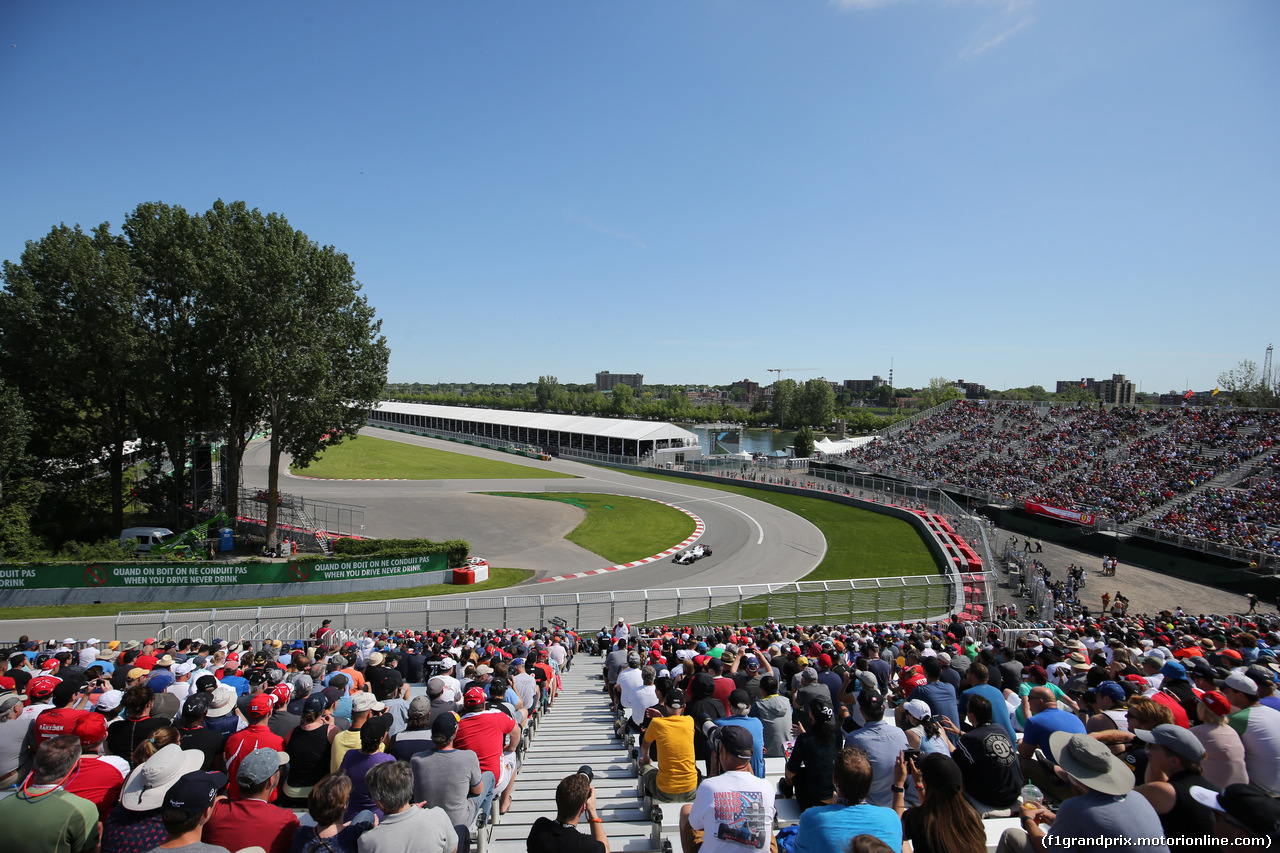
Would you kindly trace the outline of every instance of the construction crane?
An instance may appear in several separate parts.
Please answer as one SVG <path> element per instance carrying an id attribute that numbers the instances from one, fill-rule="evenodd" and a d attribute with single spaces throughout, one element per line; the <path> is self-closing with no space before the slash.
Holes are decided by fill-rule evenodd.
<path id="1" fill-rule="evenodd" d="M 818 368 L 776 368 L 774 369 L 765 369 L 769 372 L 772 372 L 776 374 L 774 386 L 776 392 L 777 382 L 780 382 L 782 372 L 795 372 L 816 370 Z M 779 429 L 785 429 L 785 413 L 780 414 Z"/>
<path id="2" fill-rule="evenodd" d="M 818 368 L 781 368 L 779 369 L 765 369 L 769 372 L 772 372 L 776 374 L 775 381 L 780 380 L 782 372 L 795 372 L 816 370 Z"/>

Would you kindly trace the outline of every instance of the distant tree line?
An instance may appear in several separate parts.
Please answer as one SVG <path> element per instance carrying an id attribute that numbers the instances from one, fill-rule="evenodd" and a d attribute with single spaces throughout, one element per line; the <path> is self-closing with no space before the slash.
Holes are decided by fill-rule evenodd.
<path id="1" fill-rule="evenodd" d="M 250 438 L 264 430 L 270 432 L 270 493 L 276 494 L 281 453 L 305 465 L 329 445 L 357 431 L 385 387 L 389 350 L 347 255 L 312 241 L 280 215 L 218 201 L 204 214 L 161 203 L 143 203 L 126 216 L 120 234 L 105 223 L 87 232 L 64 224 L 27 243 L 18 262 L 4 261 L 0 303 L 0 559 L 32 559 L 75 541 L 119 536 L 127 505 L 175 527 L 190 519 L 188 469 L 194 443 L 221 438 L 230 515 L 236 515 L 240 461 Z M 276 503 L 268 502 L 268 539 L 275 535 Z M 141 466 L 125 455 L 132 442 L 140 442 Z"/>

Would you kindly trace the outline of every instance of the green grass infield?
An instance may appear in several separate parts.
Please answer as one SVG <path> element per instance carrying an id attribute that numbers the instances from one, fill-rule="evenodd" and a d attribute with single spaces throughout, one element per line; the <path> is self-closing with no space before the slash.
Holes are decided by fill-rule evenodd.
<path id="1" fill-rule="evenodd" d="M 367 436 L 358 436 L 333 446 L 307 468 L 290 468 L 295 475 L 324 479 L 484 480 L 489 479 L 552 479 L 573 478 L 572 475 L 547 470 L 536 465 L 523 465 Z"/>
<path id="2" fill-rule="evenodd" d="M 587 517 L 565 538 L 616 565 L 650 557 L 681 542 L 693 533 L 695 526 L 694 520 L 681 511 L 657 502 L 640 498 L 589 493 L 540 493 L 534 494 L 501 492 L 490 495 L 564 502 L 584 509 Z"/>

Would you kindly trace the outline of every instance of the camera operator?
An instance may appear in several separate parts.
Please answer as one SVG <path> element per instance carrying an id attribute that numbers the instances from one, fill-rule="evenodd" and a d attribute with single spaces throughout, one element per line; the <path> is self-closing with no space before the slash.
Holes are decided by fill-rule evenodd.
<path id="1" fill-rule="evenodd" d="M 602 821 L 597 812 L 595 791 L 591 784 L 593 777 L 591 768 L 585 766 L 577 772 L 563 779 L 557 787 L 555 795 L 557 811 L 555 820 L 540 816 L 532 826 L 526 842 L 528 853 L 609 853 L 609 845 Z M 592 834 L 589 838 L 578 831 L 577 826 L 585 814 Z"/>

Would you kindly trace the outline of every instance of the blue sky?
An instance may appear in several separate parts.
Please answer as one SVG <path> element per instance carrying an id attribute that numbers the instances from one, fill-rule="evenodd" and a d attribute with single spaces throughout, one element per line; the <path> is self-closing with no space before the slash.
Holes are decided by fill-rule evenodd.
<path id="1" fill-rule="evenodd" d="M 1002 388 L 1123 372 L 1146 392 L 1212 388 L 1220 371 L 1262 355 L 1280 329 L 1280 3 L 919 0 L 860 2 L 709 2 L 387 3 L 8 3 L 0 13 L 0 96 L 7 127 L 0 140 L 7 175 L 0 193 L 0 257 L 12 259 L 57 222 L 116 225 L 136 204 L 154 199 L 203 211 L 218 197 L 281 213 L 316 241 L 346 251 L 385 325 L 393 381 L 590 381 L 596 371 L 641 372 L 653 383 L 769 382 L 768 367 L 809 367 L 792 378 L 861 378 L 893 371 L 897 386 L 919 386 L 938 375 Z"/>

